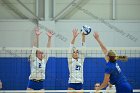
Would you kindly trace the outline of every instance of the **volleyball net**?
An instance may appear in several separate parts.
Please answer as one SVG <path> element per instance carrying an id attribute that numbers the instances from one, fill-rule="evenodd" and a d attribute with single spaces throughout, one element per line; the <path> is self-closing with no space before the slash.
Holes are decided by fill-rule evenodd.
<path id="1" fill-rule="evenodd" d="M 32 48 L 15 48 L 1 47 L 0 50 L 0 80 L 1 80 L 3 84 L 3 88 L 0 92 L 7 93 L 13 92 L 17 93 L 21 92 L 41 92 L 39 91 L 25 91 L 28 83 L 28 80 L 30 73 L 29 55 L 31 54 L 32 50 Z M 64 93 L 68 92 L 67 87 L 68 89 L 68 80 L 69 76 L 68 63 L 68 56 L 72 54 L 69 53 L 69 48 L 40 48 L 44 53 L 45 54 L 49 55 L 49 57 L 46 68 L 46 77 L 44 85 L 45 87 L 45 91 L 43 90 L 44 92 L 49 93 L 53 92 L 55 93 L 59 92 Z M 102 83 L 104 77 L 104 73 L 105 63 L 104 56 L 100 48 L 92 48 L 86 47 L 88 48 L 84 48 L 85 59 L 84 66 L 84 82 L 83 86 L 84 90 L 81 90 L 88 93 L 90 93 L 95 92 L 94 88 L 94 84 L 98 82 Z M 127 78 L 129 82 L 132 86 L 134 88 L 134 92 L 139 92 L 140 86 L 140 78 L 139 80 L 140 74 L 140 68 L 139 70 L 140 64 L 140 47 L 127 47 L 121 48 L 123 47 L 119 47 L 113 48 L 115 47 L 111 47 L 107 48 L 110 50 L 114 50 L 117 54 L 117 55 L 128 56 L 128 60 L 125 62 L 118 61 L 118 65 L 119 64 L 122 71 Z M 78 48 L 80 54 L 83 49 L 81 48 Z M 71 91 L 74 92 L 81 92 L 78 90 L 76 91 Z M 105 89 L 100 91 L 105 92 Z M 20 91 L 15 91 L 15 90 L 19 90 Z"/>
<path id="2" fill-rule="evenodd" d="M 12 48 L 4 47 L 0 47 L 0 57 L 29 57 L 29 56 L 31 53 L 33 48 Z M 140 57 L 140 47 L 109 47 L 108 50 L 113 50 L 119 55 L 125 55 L 129 57 Z M 52 57 L 52 56 L 55 57 L 67 57 L 69 53 L 69 48 L 37 48 L 43 51 L 45 55 L 46 54 L 47 54 Z M 104 56 L 100 48 L 93 48 L 89 47 L 83 48 L 78 47 L 77 49 L 81 51 L 84 50 L 85 57 L 104 57 Z"/>

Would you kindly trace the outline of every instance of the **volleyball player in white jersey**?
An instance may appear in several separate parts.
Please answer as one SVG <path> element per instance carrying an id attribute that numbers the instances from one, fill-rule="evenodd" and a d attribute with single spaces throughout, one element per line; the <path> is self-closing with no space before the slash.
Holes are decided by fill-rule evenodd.
<path id="1" fill-rule="evenodd" d="M 34 31 L 36 32 L 36 37 L 34 41 L 32 52 L 32 54 L 30 56 L 30 61 L 31 73 L 29 77 L 29 81 L 28 83 L 27 90 L 43 90 L 44 88 L 43 83 L 45 79 L 45 70 L 48 57 L 48 55 L 44 55 L 42 51 L 38 48 L 34 47 L 37 46 L 39 39 L 39 35 L 42 33 L 38 30 Z M 47 32 L 48 40 L 47 47 L 49 48 L 51 44 L 51 38 L 53 34 L 53 33 L 49 31 Z"/>
<path id="2" fill-rule="evenodd" d="M 83 52 L 84 52 L 82 48 L 81 54 L 78 49 L 74 47 L 75 40 L 77 37 L 79 33 L 78 34 L 78 29 L 73 29 L 73 38 L 70 45 L 70 48 L 69 53 L 70 51 L 68 58 L 69 74 L 70 72 L 69 77 L 69 81 L 68 90 L 82 90 L 83 88 L 83 68 L 84 60 L 84 56 Z M 85 36 L 86 35 L 82 34 L 82 47 L 84 46 L 85 40 Z"/>

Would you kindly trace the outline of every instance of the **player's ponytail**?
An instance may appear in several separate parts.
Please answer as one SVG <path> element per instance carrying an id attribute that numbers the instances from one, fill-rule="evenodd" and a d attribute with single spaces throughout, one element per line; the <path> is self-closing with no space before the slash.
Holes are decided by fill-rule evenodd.
<path id="1" fill-rule="evenodd" d="M 125 62 L 129 59 L 128 58 L 127 56 L 117 56 L 117 60 L 119 60 Z"/>
<path id="2" fill-rule="evenodd" d="M 125 62 L 129 59 L 128 58 L 127 56 L 117 56 L 116 52 L 111 50 L 109 50 L 107 55 L 109 58 L 109 62 L 116 62 L 118 60 Z"/>

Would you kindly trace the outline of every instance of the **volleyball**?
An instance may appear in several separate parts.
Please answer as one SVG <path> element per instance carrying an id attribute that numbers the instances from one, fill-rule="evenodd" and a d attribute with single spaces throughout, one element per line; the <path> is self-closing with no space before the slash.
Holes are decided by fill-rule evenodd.
<path id="1" fill-rule="evenodd" d="M 81 32 L 85 34 L 83 35 L 87 35 L 90 34 L 91 30 L 91 27 L 87 25 L 83 25 L 85 26 L 82 26 Z"/>

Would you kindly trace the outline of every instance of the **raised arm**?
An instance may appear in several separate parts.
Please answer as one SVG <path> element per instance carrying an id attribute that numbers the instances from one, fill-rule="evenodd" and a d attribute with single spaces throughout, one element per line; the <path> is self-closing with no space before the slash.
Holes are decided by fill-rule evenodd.
<path id="1" fill-rule="evenodd" d="M 73 29 L 72 33 L 73 33 L 72 39 L 70 43 L 70 47 L 68 51 L 68 62 L 70 65 L 72 58 L 72 52 L 73 54 L 72 50 L 74 47 L 75 40 L 77 37 L 79 33 L 78 34 L 78 29 Z"/>
<path id="2" fill-rule="evenodd" d="M 83 63 L 84 63 L 85 55 L 86 52 L 85 47 L 85 35 L 86 34 L 82 33 L 82 45 L 80 58 L 81 58 Z"/>
<path id="3" fill-rule="evenodd" d="M 52 31 L 48 31 L 47 34 L 48 37 L 47 48 L 50 48 L 51 46 L 51 39 L 54 33 Z"/>
<path id="4" fill-rule="evenodd" d="M 75 42 L 75 38 L 76 39 L 79 33 L 78 34 L 78 29 L 73 29 L 73 37 L 71 43 L 72 44 L 76 43 Z"/>
<path id="5" fill-rule="evenodd" d="M 82 46 L 84 46 L 85 42 L 85 36 L 83 32 L 82 34 Z"/>
<path id="6" fill-rule="evenodd" d="M 39 27 L 36 27 L 35 30 L 35 37 L 34 38 L 32 51 L 30 55 L 29 54 L 29 59 L 31 63 L 34 59 L 35 56 L 36 58 L 36 50 L 38 50 L 38 47 L 37 49 L 39 42 L 39 37 L 42 32 L 39 31 Z"/>
<path id="7" fill-rule="evenodd" d="M 94 32 L 94 35 L 93 35 L 96 40 L 100 46 L 102 50 L 102 52 L 106 55 L 108 51 L 104 44 L 102 42 L 99 37 L 99 34 L 96 32 Z"/>
<path id="8" fill-rule="evenodd" d="M 39 36 L 42 32 L 39 31 L 39 27 L 36 27 L 35 30 L 35 37 L 33 42 L 33 46 L 36 47 L 38 47 L 39 41 Z"/>

